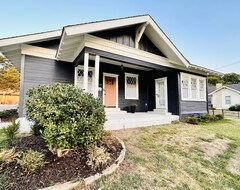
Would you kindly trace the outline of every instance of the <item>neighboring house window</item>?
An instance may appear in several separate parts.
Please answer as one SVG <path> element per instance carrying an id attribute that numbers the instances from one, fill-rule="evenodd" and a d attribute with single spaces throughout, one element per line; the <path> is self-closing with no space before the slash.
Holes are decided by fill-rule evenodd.
<path id="1" fill-rule="evenodd" d="M 75 85 L 79 87 L 81 89 L 83 89 L 83 82 L 84 74 L 84 70 L 83 66 L 79 66 L 75 68 Z M 88 91 L 86 91 L 93 94 L 94 90 L 94 85 L 93 87 L 94 82 L 93 77 L 94 79 L 94 75 L 93 68 L 89 68 L 88 75 Z"/>
<path id="2" fill-rule="evenodd" d="M 139 98 L 138 79 L 138 75 L 129 73 L 125 73 L 125 99 L 137 99 Z"/>
<path id="3" fill-rule="evenodd" d="M 206 80 L 205 78 L 194 75 L 183 73 L 181 73 L 181 84 L 182 100 L 186 100 L 201 101 L 206 101 Z"/>
<path id="4" fill-rule="evenodd" d="M 231 104 L 231 96 L 225 96 L 225 104 Z"/>

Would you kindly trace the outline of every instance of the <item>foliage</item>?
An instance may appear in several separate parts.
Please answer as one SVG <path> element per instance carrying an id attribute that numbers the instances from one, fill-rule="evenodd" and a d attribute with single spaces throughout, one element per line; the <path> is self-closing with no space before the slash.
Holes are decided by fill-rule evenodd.
<path id="1" fill-rule="evenodd" d="M 225 74 L 223 77 L 224 84 L 236 84 L 240 82 L 240 75 L 235 73 L 227 73 L 229 74 Z"/>
<path id="2" fill-rule="evenodd" d="M 42 134 L 44 130 L 44 127 L 41 125 L 37 123 L 33 124 L 31 127 L 31 131 L 33 135 L 38 136 Z"/>
<path id="3" fill-rule="evenodd" d="M 45 164 L 44 159 L 44 155 L 41 153 L 37 151 L 34 151 L 30 149 L 31 150 L 29 150 L 25 153 L 23 153 L 23 155 L 21 159 L 17 159 L 18 164 L 26 171 L 33 171 L 39 167 L 44 165 Z"/>
<path id="4" fill-rule="evenodd" d="M 230 111 L 240 111 L 240 104 L 235 104 L 237 105 L 234 105 L 230 107 L 229 108 Z"/>
<path id="5" fill-rule="evenodd" d="M 0 89 L 4 91 L 8 91 L 12 90 L 15 91 L 19 91 L 20 83 L 20 74 L 15 67 L 11 66 L 7 69 L 1 68 L 0 71 Z"/>
<path id="6" fill-rule="evenodd" d="M 110 155 L 103 146 L 98 147 L 97 145 L 94 146 L 88 149 L 88 154 L 87 165 L 91 167 L 94 171 L 95 170 L 105 164 L 110 160 Z"/>
<path id="7" fill-rule="evenodd" d="M 28 90 L 27 94 L 26 107 L 27 118 L 44 127 L 43 137 L 51 150 L 58 149 L 58 150 L 73 149 L 79 146 L 88 146 L 93 144 L 101 138 L 104 128 L 103 126 L 106 120 L 103 106 L 99 99 L 95 99 L 92 94 L 86 93 L 72 85 L 55 83 L 53 84 L 41 86 Z"/>
<path id="8" fill-rule="evenodd" d="M 112 134 L 111 131 L 104 131 L 103 135 L 101 139 L 101 143 L 102 145 L 107 147 L 108 149 L 112 149 L 114 151 L 116 150 L 115 143 L 115 139 L 114 139 Z"/>
<path id="9" fill-rule="evenodd" d="M 0 177 L 0 189 L 2 190 L 6 189 L 9 184 L 8 181 L 9 178 L 8 177 L 5 173 L 3 175 L 1 172 Z"/>
<path id="10" fill-rule="evenodd" d="M 0 118 L 5 118 L 16 113 L 17 113 L 17 109 L 10 109 L 8 110 L 0 111 Z"/>
<path id="11" fill-rule="evenodd" d="M 220 76 L 214 75 L 209 75 L 208 78 L 208 83 L 210 86 L 214 86 L 218 83 L 223 83 L 223 81 Z"/>
<path id="12" fill-rule="evenodd" d="M 4 128 L 3 129 L 4 134 L 5 134 L 7 139 L 11 141 L 14 141 L 12 140 L 16 139 L 16 135 L 19 133 L 20 123 L 18 122 L 16 122 L 16 120 L 13 120 L 11 124 Z"/>
<path id="13" fill-rule="evenodd" d="M 15 159 L 21 155 L 15 151 L 15 148 L 11 148 L 13 149 L 6 150 L 4 149 L 0 150 L 0 167 L 6 164 L 8 164 L 14 161 L 15 160 L 17 160 Z"/>
<path id="14" fill-rule="evenodd" d="M 191 124 L 195 124 L 196 125 L 202 123 L 209 123 L 217 121 L 224 119 L 223 115 L 219 114 L 217 115 L 213 115 L 205 114 L 207 115 L 203 115 L 199 117 L 187 117 L 182 120 L 183 122 Z"/>

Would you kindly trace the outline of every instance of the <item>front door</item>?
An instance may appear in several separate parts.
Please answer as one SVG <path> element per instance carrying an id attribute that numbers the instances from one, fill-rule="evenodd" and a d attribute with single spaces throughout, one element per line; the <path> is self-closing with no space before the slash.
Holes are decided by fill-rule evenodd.
<path id="1" fill-rule="evenodd" d="M 166 78 L 155 79 L 155 88 L 156 104 L 156 109 L 165 109 L 167 112 L 167 105 L 168 107 L 167 102 L 167 78 L 165 77 Z"/>
<path id="2" fill-rule="evenodd" d="M 104 94 L 105 104 L 106 107 L 116 107 L 116 78 L 114 77 L 105 76 L 105 90 Z"/>

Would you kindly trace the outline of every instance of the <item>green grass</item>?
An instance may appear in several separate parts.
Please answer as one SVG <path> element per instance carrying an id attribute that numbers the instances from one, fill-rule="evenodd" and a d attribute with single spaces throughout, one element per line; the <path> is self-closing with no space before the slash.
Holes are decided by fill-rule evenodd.
<path id="1" fill-rule="evenodd" d="M 98 188 L 118 190 L 143 189 L 155 189 L 192 190 L 211 190 L 240 189 L 240 176 L 232 174 L 227 171 L 226 167 L 229 160 L 233 155 L 237 147 L 240 146 L 240 120 L 225 120 L 209 124 L 191 125 L 182 123 L 144 128 L 116 131 L 115 134 L 124 140 L 128 151 L 126 155 L 125 160 L 118 170 L 114 174 L 100 179 L 95 184 L 85 189 L 96 189 Z M 231 140 L 226 151 L 221 154 L 214 157 L 210 160 L 204 159 L 204 152 L 199 143 L 210 143 L 218 138 Z"/>

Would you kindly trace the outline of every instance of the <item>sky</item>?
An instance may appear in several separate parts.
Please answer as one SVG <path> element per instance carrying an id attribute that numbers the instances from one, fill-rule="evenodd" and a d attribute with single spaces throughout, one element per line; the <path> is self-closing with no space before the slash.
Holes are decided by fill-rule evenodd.
<path id="1" fill-rule="evenodd" d="M 66 25 L 95 21 L 106 19 L 118 18 L 137 15 L 150 14 L 153 18 L 172 41 L 183 54 L 191 63 L 219 71 L 225 73 L 234 72 L 240 74 L 240 13 L 239 9 L 240 5 L 240 0 L 147 0 L 90 0 L 86 1 L 78 0 L 43 0 L 39 1 L 29 0 L 1 0 L 1 17 L 0 38 L 59 29 Z"/>

